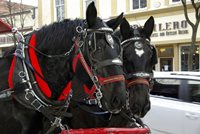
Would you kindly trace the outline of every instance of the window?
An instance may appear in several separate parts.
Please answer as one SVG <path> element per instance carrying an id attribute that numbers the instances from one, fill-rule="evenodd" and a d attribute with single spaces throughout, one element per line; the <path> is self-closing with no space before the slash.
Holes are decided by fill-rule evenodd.
<path id="1" fill-rule="evenodd" d="M 145 8 L 147 4 L 146 0 L 132 0 L 132 9 L 136 9 Z"/>
<path id="2" fill-rule="evenodd" d="M 60 21 L 64 19 L 64 0 L 55 0 L 56 6 L 56 11 L 57 21 Z"/>
<path id="3" fill-rule="evenodd" d="M 174 52 L 173 47 L 159 47 L 158 50 L 158 57 L 174 57 Z"/>
<path id="4" fill-rule="evenodd" d="M 181 0 L 172 0 L 172 2 L 179 2 Z"/>
<path id="5" fill-rule="evenodd" d="M 181 71 L 188 71 L 189 54 L 190 46 L 181 46 L 181 50 L 180 48 L 181 54 L 181 58 L 180 56 L 181 60 L 180 60 L 181 62 Z M 196 46 L 195 49 L 195 53 L 193 54 L 192 69 L 194 71 L 199 71 L 199 46 Z"/>
<path id="6" fill-rule="evenodd" d="M 151 94 L 156 95 L 157 95 L 173 98 L 178 98 L 178 94 L 179 90 L 180 80 L 173 79 L 169 79 L 167 78 L 165 79 L 154 79 L 154 81 L 153 90 L 151 90 Z"/>
<path id="7" fill-rule="evenodd" d="M 189 102 L 200 102 L 200 81 L 181 79 L 172 79 L 168 78 L 162 79 L 156 78 L 158 79 L 154 79 L 154 83 L 153 90 L 151 90 L 151 94 L 153 95 L 157 95 L 166 97 L 178 99 L 182 101 Z"/>

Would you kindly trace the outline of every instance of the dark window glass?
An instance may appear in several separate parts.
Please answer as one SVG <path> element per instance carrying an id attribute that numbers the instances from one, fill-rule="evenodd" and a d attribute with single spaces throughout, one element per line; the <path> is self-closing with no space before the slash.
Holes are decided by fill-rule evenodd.
<path id="1" fill-rule="evenodd" d="M 181 0 L 172 0 L 172 2 L 179 2 Z"/>
<path id="2" fill-rule="evenodd" d="M 179 90 L 180 80 L 170 79 L 154 79 L 154 81 L 153 90 L 151 90 L 151 94 L 155 95 L 159 95 L 167 97 L 176 98 L 178 98 L 178 94 Z"/>
<path id="3" fill-rule="evenodd" d="M 60 21 L 64 19 L 64 0 L 55 0 L 56 6 L 56 11 L 57 21 Z"/>
<path id="4" fill-rule="evenodd" d="M 146 7 L 146 0 L 140 0 L 140 8 L 142 8 Z"/>
<path id="5" fill-rule="evenodd" d="M 139 7 L 139 0 L 133 0 L 133 9 L 138 9 Z"/>
<path id="6" fill-rule="evenodd" d="M 170 78 L 163 79 L 159 78 L 155 79 L 154 80 L 153 90 L 152 88 L 151 93 L 153 95 L 157 95 L 172 98 L 178 99 L 182 101 L 189 102 L 200 102 L 200 81 L 191 80 L 183 79 L 168 79 Z"/>
<path id="7" fill-rule="evenodd" d="M 189 54 L 190 46 L 181 46 L 181 71 L 188 71 Z M 192 70 L 195 71 L 200 71 L 199 68 L 199 46 L 195 46 L 195 53 L 193 54 L 192 65 Z"/>
<path id="8" fill-rule="evenodd" d="M 132 8 L 135 9 L 137 9 L 146 7 L 146 2 L 147 4 L 146 0 L 134 0 L 132 1 L 133 3 Z"/>
<path id="9" fill-rule="evenodd" d="M 174 54 L 173 50 L 174 52 L 173 47 L 160 47 L 162 48 L 158 48 L 158 57 L 173 57 L 174 55 Z"/>

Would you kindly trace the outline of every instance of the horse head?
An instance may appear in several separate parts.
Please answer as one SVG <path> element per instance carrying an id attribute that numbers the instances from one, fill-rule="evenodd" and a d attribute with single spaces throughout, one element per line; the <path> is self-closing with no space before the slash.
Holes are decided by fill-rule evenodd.
<path id="1" fill-rule="evenodd" d="M 121 46 L 122 44 L 123 50 L 123 60 L 126 82 L 127 80 L 127 85 L 129 98 L 128 102 L 129 106 L 128 106 L 134 115 L 138 115 L 139 117 L 143 117 L 150 109 L 150 101 L 149 97 L 150 81 L 152 76 L 152 72 L 153 68 L 157 62 L 157 57 L 155 48 L 150 42 L 150 37 L 153 31 L 154 25 L 154 19 L 155 18 L 151 17 L 145 22 L 144 27 L 140 27 L 136 25 L 130 26 L 130 25 L 126 19 L 124 17 L 123 21 L 120 26 L 120 30 L 122 41 Z"/>
<path id="2" fill-rule="evenodd" d="M 88 7 L 86 13 L 86 17 L 84 29 L 77 27 L 77 30 L 81 33 L 78 42 L 83 55 L 85 58 L 85 63 L 81 59 L 77 62 L 75 72 L 76 76 L 83 82 L 86 87 L 90 89 L 88 94 L 86 97 L 90 100 L 97 100 L 99 107 L 103 109 L 112 113 L 118 113 L 125 104 L 126 97 L 125 84 L 122 65 L 122 61 L 119 58 L 121 51 L 120 41 L 117 37 L 113 35 L 113 30 L 117 28 L 117 27 L 121 22 L 123 18 L 123 14 L 120 15 L 115 19 L 105 22 L 97 16 L 97 12 L 93 1 Z M 83 64 L 88 64 L 89 68 Z M 85 75 L 82 74 L 85 73 Z"/>

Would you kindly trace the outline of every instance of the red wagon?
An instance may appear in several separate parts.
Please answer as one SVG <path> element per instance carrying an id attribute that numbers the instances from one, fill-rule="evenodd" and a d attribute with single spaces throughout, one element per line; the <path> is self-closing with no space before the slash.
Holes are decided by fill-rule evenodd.
<path id="1" fill-rule="evenodd" d="M 151 131 L 147 128 L 92 128 L 88 129 L 70 129 L 68 132 L 67 130 L 63 130 L 60 134 L 149 134 L 150 132 Z"/>

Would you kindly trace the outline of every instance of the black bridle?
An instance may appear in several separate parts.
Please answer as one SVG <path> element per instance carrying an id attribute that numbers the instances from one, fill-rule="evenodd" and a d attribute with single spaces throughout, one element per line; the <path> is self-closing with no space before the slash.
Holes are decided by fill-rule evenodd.
<path id="1" fill-rule="evenodd" d="M 153 73 L 145 72 L 137 72 L 133 73 L 125 73 L 126 82 L 127 84 L 127 88 L 129 88 L 135 85 L 140 84 L 146 85 L 149 89 L 151 87 L 152 81 Z M 121 115 L 126 119 L 134 123 L 137 127 L 141 128 L 143 127 L 147 127 L 148 129 L 148 126 L 147 126 L 141 122 L 137 120 L 137 119 L 133 114 L 131 111 L 129 101 L 129 92 L 127 89 L 127 97 L 126 104 L 126 108 L 129 114 L 122 112 Z M 136 36 L 125 40 L 121 43 L 122 48 L 124 49 L 132 44 L 129 42 L 133 42 L 142 41 L 147 44 L 149 44 L 150 48 L 152 49 L 153 46 L 151 45 L 150 40 L 140 37 L 139 38 L 139 33 L 137 29 L 137 27 L 134 28 L 134 35 Z M 123 57 L 123 53 L 122 51 L 122 55 Z"/>
<path id="2" fill-rule="evenodd" d="M 79 55 L 80 53 L 80 60 L 85 70 L 94 84 L 92 88 L 94 90 L 96 99 L 85 99 L 87 104 L 98 104 L 99 107 L 102 108 L 101 99 L 103 96 L 102 91 L 101 93 L 101 88 L 103 85 L 121 81 L 125 81 L 124 75 L 115 75 L 104 78 L 100 76 L 98 76 L 97 70 L 100 68 L 107 67 L 105 66 L 115 65 L 122 66 L 122 61 L 117 57 L 113 59 L 107 59 L 103 61 L 100 61 L 94 58 L 93 55 L 97 50 L 96 38 L 96 34 L 105 34 L 106 39 L 110 46 L 111 47 L 114 49 L 113 43 L 115 42 L 112 40 L 111 33 L 113 33 L 113 31 L 112 29 L 107 27 L 103 27 L 98 29 L 81 29 L 83 28 L 78 26 L 76 29 L 76 30 L 79 35 L 76 39 L 75 37 L 75 47 L 78 52 Z M 87 56 L 89 61 L 90 67 L 89 66 L 85 59 L 84 55 L 83 57 L 82 49 L 83 51 L 85 46 L 86 52 L 86 56 Z M 89 50 L 92 45 L 91 42 L 93 36 L 94 44 L 94 48 L 90 53 L 90 50 Z"/>
<path id="3" fill-rule="evenodd" d="M 125 76 L 126 80 L 130 80 L 131 78 L 131 81 L 127 81 L 128 87 L 138 84 L 143 84 L 149 87 L 151 85 L 149 84 L 152 79 L 153 75 L 153 73 L 143 72 L 134 72 L 136 73 L 131 73 L 125 74 Z M 141 40 L 145 42 L 150 45 L 150 41 L 141 37 L 132 37 L 134 38 L 130 38 L 126 40 L 124 40 L 121 44 L 122 48 L 124 49 L 130 45 L 132 43 L 128 43 L 133 41 L 135 42 L 140 41 L 141 41 Z"/>

